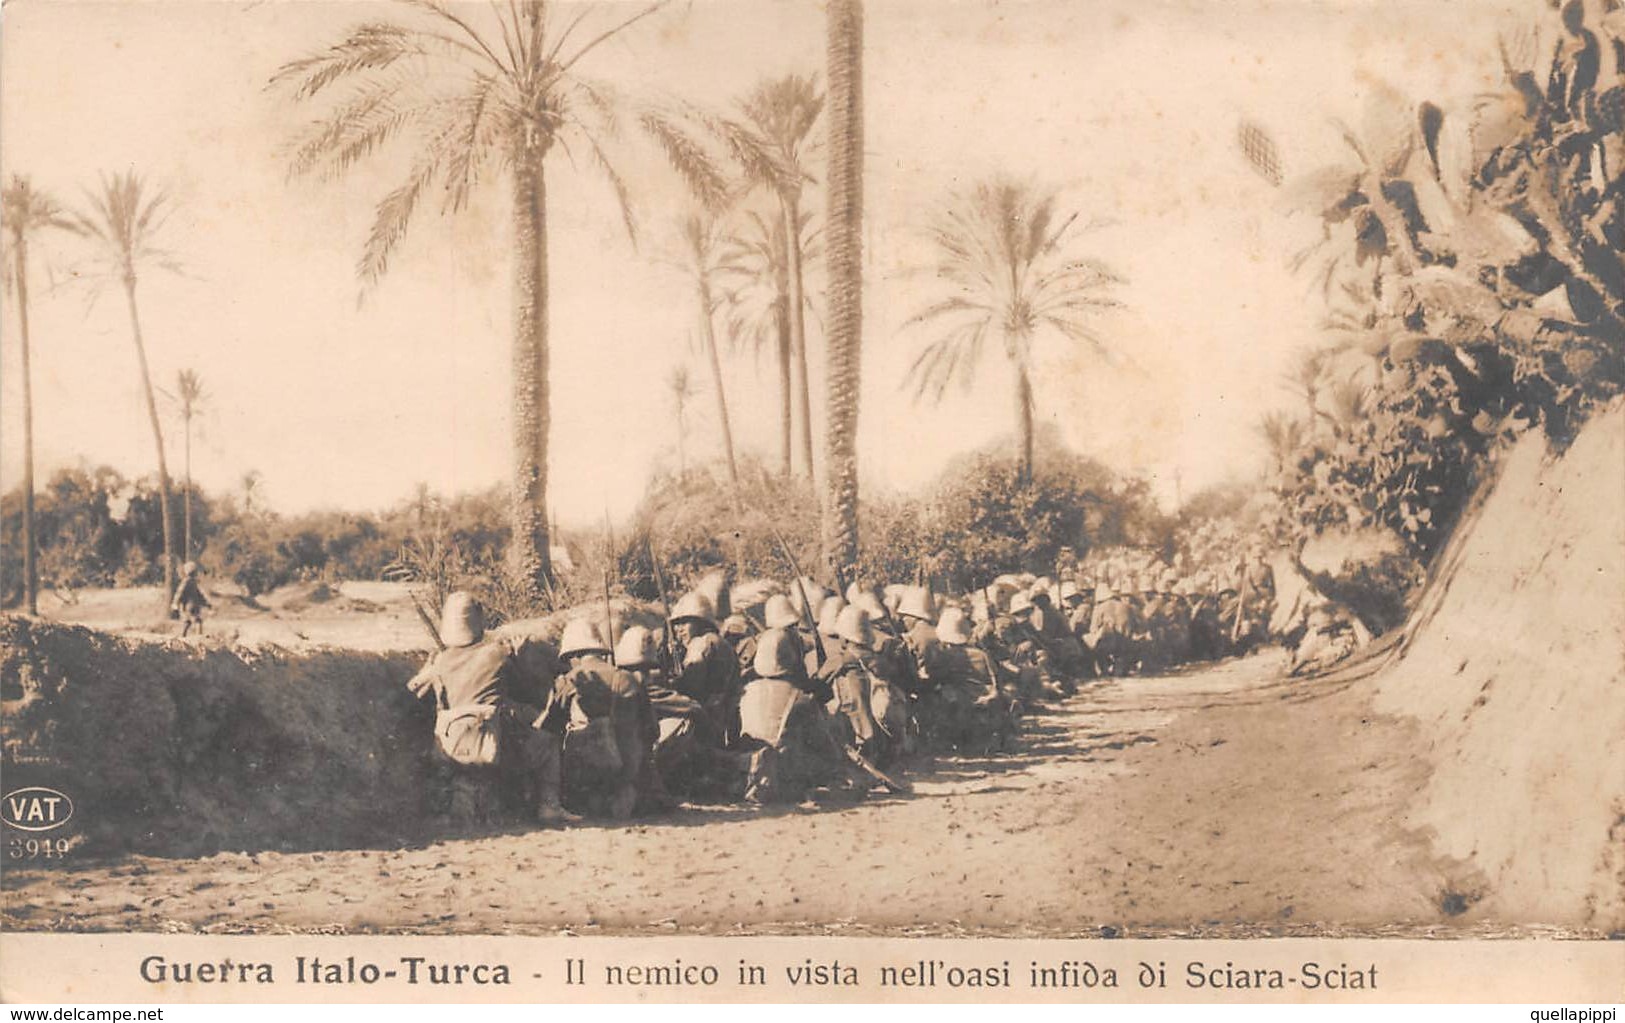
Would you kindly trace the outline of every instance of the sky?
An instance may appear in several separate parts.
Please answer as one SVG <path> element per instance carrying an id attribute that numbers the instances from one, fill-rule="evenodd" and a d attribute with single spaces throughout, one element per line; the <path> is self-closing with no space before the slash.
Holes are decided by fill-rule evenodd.
<path id="1" fill-rule="evenodd" d="M 938 406 L 915 404 L 901 386 L 909 363 L 932 335 L 905 323 L 932 295 L 909 270 L 929 256 L 920 229 L 952 193 L 996 173 L 1060 187 L 1069 207 L 1107 224 L 1081 243 L 1129 280 L 1098 327 L 1119 358 L 1110 364 L 1053 336 L 1039 342 L 1038 416 L 1076 450 L 1150 479 L 1164 503 L 1260 469 L 1259 416 L 1295 401 L 1281 379 L 1293 351 L 1316 340 L 1324 301 L 1286 262 L 1317 225 L 1291 211 L 1237 153 L 1236 126 L 1245 118 L 1270 129 L 1289 177 L 1344 158 L 1333 119 L 1358 120 L 1373 82 L 1451 106 L 1494 84 L 1496 29 L 1519 24 L 1533 0 L 1208 0 L 868 0 L 865 48 L 865 303 L 859 449 L 863 487 L 872 494 L 927 487 L 954 455 L 1011 436 L 1016 416 L 1009 371 L 990 355 L 969 390 L 952 389 Z M 72 206 L 103 172 L 134 169 L 169 188 L 176 210 L 162 230 L 182 272 L 146 271 L 137 292 L 154 379 L 170 389 L 179 369 L 196 370 L 209 396 L 194 442 L 193 475 L 209 490 L 234 490 L 253 469 L 271 506 L 290 513 L 316 508 L 381 509 L 405 499 L 420 482 L 447 494 L 492 486 L 508 476 L 509 242 L 504 181 L 488 178 L 467 210 L 448 217 L 426 208 L 379 286 L 363 293 L 353 271 L 376 201 L 399 182 L 411 151 L 390 149 L 336 181 L 288 178 L 287 141 L 316 112 L 266 84 L 279 64 L 323 48 L 363 18 L 412 16 L 389 2 L 174 0 L 10 0 L 0 18 L 0 172 L 25 174 Z M 629 514 L 653 472 L 676 462 L 676 428 L 664 381 L 684 361 L 699 384 L 685 431 L 691 459 L 719 454 L 720 432 L 692 294 L 664 262 L 685 199 L 655 153 L 629 142 L 619 158 L 635 190 L 641 237 L 631 245 L 605 181 L 556 153 L 548 167 L 553 411 L 549 501 L 567 526 Z M 36 248 L 32 325 L 37 475 L 82 462 L 151 473 L 155 460 L 122 295 L 83 284 L 84 243 L 60 237 Z M 688 0 L 590 55 L 582 70 L 635 96 L 673 97 L 724 109 L 763 77 L 823 70 L 823 8 L 806 0 Z M 777 378 L 771 359 L 727 353 L 723 384 L 740 450 L 777 458 Z M 22 456 L 16 317 L 8 295 L 0 328 L 0 487 L 15 486 Z M 822 429 L 823 337 L 810 319 L 815 432 Z M 167 445 L 177 475 L 182 441 L 166 405 Z M 627 5 L 613 0 L 589 16 L 608 25 Z"/>

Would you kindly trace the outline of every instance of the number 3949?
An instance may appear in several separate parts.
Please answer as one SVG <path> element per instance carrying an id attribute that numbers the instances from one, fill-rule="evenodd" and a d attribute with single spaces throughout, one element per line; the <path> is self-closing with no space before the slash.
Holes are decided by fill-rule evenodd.
<path id="1" fill-rule="evenodd" d="M 55 859 L 67 857 L 70 847 L 68 838 L 42 839 L 24 839 L 15 837 L 8 840 L 7 857 L 12 860 Z"/>

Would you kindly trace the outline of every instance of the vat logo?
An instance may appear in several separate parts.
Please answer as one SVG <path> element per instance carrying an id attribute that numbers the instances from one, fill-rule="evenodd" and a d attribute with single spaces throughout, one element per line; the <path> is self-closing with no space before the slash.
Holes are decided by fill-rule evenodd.
<path id="1" fill-rule="evenodd" d="M 0 818 L 10 827 L 25 831 L 38 832 L 48 831 L 64 825 L 73 815 L 73 805 L 71 799 L 65 794 L 46 787 L 24 787 L 6 794 L 0 804 Z"/>

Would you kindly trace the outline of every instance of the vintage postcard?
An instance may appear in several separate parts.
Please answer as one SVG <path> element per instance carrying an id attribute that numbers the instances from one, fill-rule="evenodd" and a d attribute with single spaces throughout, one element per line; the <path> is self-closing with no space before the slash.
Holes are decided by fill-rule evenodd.
<path id="1" fill-rule="evenodd" d="M 1625 997 L 1625 86 L 1625 7 L 1613 0 L 9 0 L 0 16 L 4 300 L 0 370 L 0 998 L 10 1002 L 857 1001 L 1521 1001 L 1577 1008 Z"/>

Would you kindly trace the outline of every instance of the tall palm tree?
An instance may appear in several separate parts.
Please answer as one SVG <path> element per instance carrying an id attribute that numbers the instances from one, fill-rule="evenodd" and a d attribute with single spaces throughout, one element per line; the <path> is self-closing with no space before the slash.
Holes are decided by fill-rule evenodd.
<path id="1" fill-rule="evenodd" d="M 1078 213 L 1062 210 L 1058 192 L 996 177 L 954 197 L 929 232 L 937 254 L 931 268 L 946 293 L 910 318 L 909 326 L 930 326 L 941 333 L 923 349 L 909 370 L 917 398 L 939 399 L 956 379 L 968 388 L 988 340 L 996 341 L 1012 372 L 1018 426 L 1020 478 L 1031 479 L 1034 451 L 1034 343 L 1046 333 L 1081 343 L 1109 362 L 1114 357 L 1090 322 L 1096 313 L 1121 305 L 1110 293 L 1124 280 L 1103 262 L 1072 253 L 1072 242 L 1089 228 L 1077 229 Z"/>
<path id="2" fill-rule="evenodd" d="M 827 129 L 829 141 L 827 188 L 828 245 L 826 258 L 829 308 L 827 334 L 825 492 L 822 511 L 824 557 L 835 567 L 854 567 L 858 552 L 858 472 L 856 447 L 862 342 L 863 101 L 862 96 L 863 0 L 829 0 L 826 9 L 826 58 L 829 83 Z"/>
<path id="3" fill-rule="evenodd" d="M 142 390 L 157 455 L 164 555 L 164 580 L 166 599 L 174 592 L 176 559 L 171 510 L 171 484 L 165 446 L 137 303 L 137 284 L 148 267 L 179 270 L 172 255 L 154 244 L 173 207 L 164 189 L 153 189 L 133 170 L 103 177 L 99 191 L 87 193 L 88 210 L 74 216 L 79 229 L 96 243 L 100 271 L 91 276 L 98 283 L 115 280 L 122 286 L 129 315 Z"/>
<path id="4" fill-rule="evenodd" d="M 731 485 L 738 495 L 739 475 L 716 334 L 715 323 L 721 300 L 714 289 L 722 257 L 722 237 L 716 217 L 706 210 L 695 210 L 684 216 L 679 224 L 682 257 L 672 262 L 684 275 L 694 291 L 700 330 L 700 341 L 708 360 L 716 401 L 725 457 Z"/>
<path id="5" fill-rule="evenodd" d="M 693 397 L 695 392 L 690 371 L 686 363 L 680 363 L 673 367 L 666 380 L 666 385 L 672 401 L 676 424 L 676 431 L 679 461 L 679 477 L 687 477 L 686 443 L 686 424 L 685 419 L 688 403 Z"/>
<path id="6" fill-rule="evenodd" d="M 200 378 L 194 370 L 180 370 L 177 379 L 177 387 L 174 397 L 182 421 L 184 438 L 183 527 L 183 559 L 190 560 L 193 555 L 192 530 L 192 483 L 191 460 L 193 419 L 201 410 L 205 395 Z"/>
<path id="7" fill-rule="evenodd" d="M 629 102 L 607 84 L 581 75 L 580 65 L 592 52 L 670 4 L 671 0 L 648 2 L 590 32 L 586 23 L 606 6 L 563 7 L 538 0 L 506 0 L 454 10 L 441 0 L 401 0 L 416 16 L 404 21 L 370 20 L 324 51 L 284 64 L 272 81 L 290 85 L 297 100 L 311 100 L 340 82 L 355 85 L 323 119 L 313 124 L 293 151 L 293 170 L 336 175 L 399 136 L 412 136 L 417 156 L 406 182 L 381 200 L 357 270 L 364 284 L 376 283 L 424 197 L 440 192 L 442 212 L 461 211 L 480 177 L 495 167 L 507 173 L 511 192 L 513 433 L 510 568 L 518 585 L 539 601 L 551 576 L 546 494 L 547 449 L 550 428 L 546 160 L 556 150 L 581 159 L 606 177 L 616 195 L 628 233 L 635 233 L 628 188 L 609 157 L 609 143 L 622 135 L 622 122 L 631 121 L 656 143 L 698 196 L 719 203 L 727 187 L 703 150 L 675 120 L 653 106 Z"/>
<path id="8" fill-rule="evenodd" d="M 77 231 L 77 226 L 52 197 L 34 187 L 26 176 L 15 175 L 0 194 L 0 216 L 4 222 L 9 258 L 2 261 L 7 296 L 15 294 L 18 312 L 22 386 L 24 460 L 23 469 L 23 517 L 24 583 L 27 613 L 38 615 L 37 539 L 35 533 L 34 460 L 28 279 L 28 250 L 30 241 L 47 229 Z"/>
<path id="9" fill-rule="evenodd" d="M 750 345 L 758 352 L 770 346 L 775 354 L 779 380 L 781 473 L 787 477 L 792 472 L 793 400 L 792 368 L 797 356 L 790 313 L 791 293 L 789 259 L 783 220 L 747 210 L 741 226 L 727 239 L 719 271 L 728 280 L 729 336 L 738 342 Z M 817 233 L 810 229 L 810 215 L 801 213 L 799 250 L 806 259 L 817 255 Z M 807 400 L 804 352 L 800 352 L 802 423 L 806 426 Z M 803 317 L 812 303 L 803 290 Z M 804 451 L 810 451 L 810 442 L 803 431 Z"/>
<path id="10" fill-rule="evenodd" d="M 739 136 L 753 140 L 761 149 L 760 158 L 744 161 L 756 184 L 769 190 L 779 202 L 781 227 L 778 237 L 785 269 L 787 324 L 799 377 L 797 396 L 801 428 L 801 448 L 807 476 L 812 479 L 813 457 L 805 313 L 806 309 L 804 262 L 809 255 L 803 242 L 804 214 L 801 205 L 803 186 L 815 180 L 807 165 L 810 137 L 825 105 L 814 76 L 792 74 L 760 82 L 738 105 L 745 118 Z"/>

